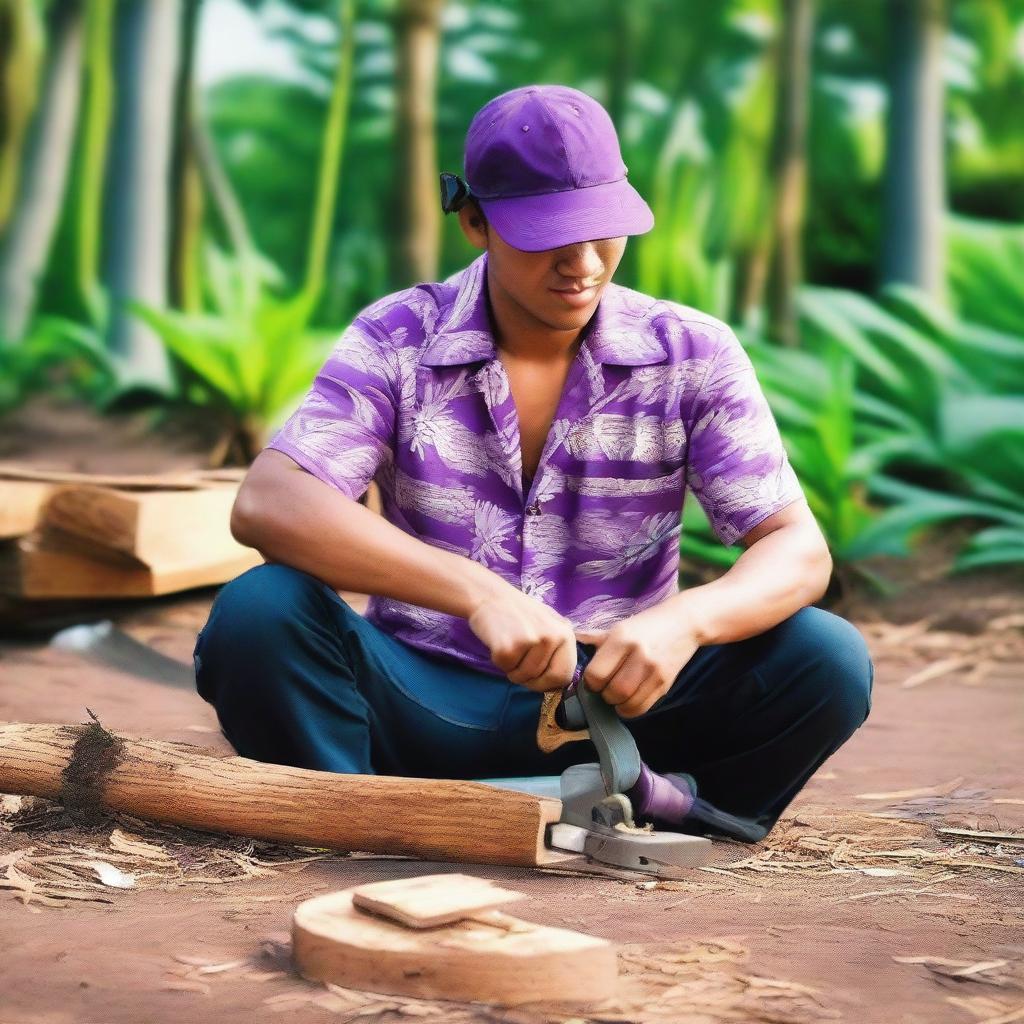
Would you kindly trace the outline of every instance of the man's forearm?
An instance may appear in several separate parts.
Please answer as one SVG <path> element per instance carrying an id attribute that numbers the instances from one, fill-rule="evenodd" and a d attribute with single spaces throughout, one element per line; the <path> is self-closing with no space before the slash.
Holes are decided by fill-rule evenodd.
<path id="1" fill-rule="evenodd" d="M 481 564 L 420 541 L 306 472 L 289 472 L 286 487 L 278 477 L 248 480 L 232 516 L 232 532 L 241 543 L 254 547 L 269 560 L 284 563 L 314 575 L 334 589 L 388 597 L 467 618 L 486 595 L 511 585 Z"/>
<path id="2" fill-rule="evenodd" d="M 672 608 L 693 623 L 700 646 L 733 642 L 760 634 L 821 597 L 827 588 L 832 564 L 827 551 L 804 531 L 793 527 L 783 527 L 765 536 L 745 550 L 737 561 L 722 577 L 709 583 L 682 591 L 666 600 L 660 607 Z"/>

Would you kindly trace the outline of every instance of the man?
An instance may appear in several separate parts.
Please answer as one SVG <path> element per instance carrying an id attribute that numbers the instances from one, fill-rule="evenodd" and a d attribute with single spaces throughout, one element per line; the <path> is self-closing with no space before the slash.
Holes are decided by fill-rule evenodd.
<path id="1" fill-rule="evenodd" d="M 542 754 L 535 738 L 543 693 L 570 683 L 580 641 L 597 647 L 582 680 L 618 710 L 653 771 L 689 772 L 705 800 L 770 827 L 809 777 L 865 721 L 874 673 L 862 636 L 850 623 L 810 604 L 824 593 L 832 570 L 828 548 L 808 507 L 748 358 L 731 329 L 712 316 L 611 283 L 628 238 L 653 227 L 651 210 L 629 183 L 607 111 L 584 93 L 559 86 L 529 86 L 497 96 L 475 115 L 466 139 L 465 179 L 445 175 L 445 205 L 481 256 L 447 280 L 397 291 L 364 309 L 342 336 L 302 404 L 254 461 L 232 510 L 232 532 L 267 560 L 221 588 L 196 646 L 197 685 L 241 755 L 329 771 L 457 778 L 559 773 L 570 764 L 596 759 L 590 741 L 575 740 Z M 687 489 L 701 502 L 719 539 L 747 550 L 720 580 L 678 591 L 680 514 Z M 357 502 L 372 478 L 381 486 L 383 517 Z M 338 590 L 371 594 L 365 618 L 353 612 Z"/>

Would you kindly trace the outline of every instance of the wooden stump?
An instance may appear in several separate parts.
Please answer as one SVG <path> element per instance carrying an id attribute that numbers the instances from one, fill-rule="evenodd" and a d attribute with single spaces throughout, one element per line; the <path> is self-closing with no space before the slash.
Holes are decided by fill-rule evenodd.
<path id="1" fill-rule="evenodd" d="M 313 898 L 299 905 L 293 917 L 293 954 L 297 968 L 304 977 L 350 988 L 425 998 L 480 1001 L 508 1006 L 544 1000 L 588 1005 L 612 997 L 617 985 L 616 950 L 609 941 L 569 930 L 536 924 L 490 909 L 481 909 L 481 903 L 494 903 L 480 896 L 488 881 L 460 875 L 435 875 L 358 887 Z M 430 906 L 443 908 L 445 924 L 422 926 L 430 919 Z M 360 908 L 354 901 L 361 896 L 374 904 L 375 913 Z M 522 894 L 496 889 L 497 899 L 520 899 Z M 461 920 L 451 920 L 457 914 L 461 891 L 467 904 Z M 382 914 L 405 919 L 413 907 L 414 928 Z M 424 889 L 433 889 L 433 898 L 425 898 Z"/>

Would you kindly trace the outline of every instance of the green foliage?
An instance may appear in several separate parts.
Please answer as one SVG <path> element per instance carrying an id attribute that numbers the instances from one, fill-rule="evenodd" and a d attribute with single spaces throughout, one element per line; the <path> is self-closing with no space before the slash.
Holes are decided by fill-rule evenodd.
<path id="1" fill-rule="evenodd" d="M 780 348 L 755 335 L 743 338 L 810 506 L 828 542 L 837 567 L 865 574 L 861 561 L 875 555 L 906 556 L 917 533 L 945 522 L 967 520 L 978 527 L 954 560 L 953 570 L 1024 561 L 1024 341 L 962 320 L 905 286 L 888 289 L 879 304 L 853 292 L 807 287 L 800 294 L 806 350 Z M 732 564 L 741 552 L 719 547 L 700 509 L 687 504 L 681 550 L 684 556 L 725 566 Z M 874 585 L 885 585 L 878 577 L 866 574 Z"/>
<path id="2" fill-rule="evenodd" d="M 33 394 L 44 391 L 83 398 L 101 409 L 118 388 L 119 372 L 116 357 L 106 349 L 102 337 L 90 328 L 62 317 L 40 316 L 35 319 L 25 337 L 17 342 L 0 341 L 0 414 L 11 411 Z"/>
<path id="3" fill-rule="evenodd" d="M 929 304 L 924 297 L 906 288 L 893 288 L 885 294 L 889 309 L 855 294 L 828 289 L 806 289 L 800 297 L 811 345 L 839 343 L 856 362 L 858 387 L 850 407 L 856 410 L 856 459 L 869 474 L 864 478 L 870 495 L 896 504 L 855 534 L 841 554 L 855 560 L 873 554 L 906 554 L 909 536 L 943 520 L 970 517 L 999 526 L 974 535 L 956 562 L 957 569 L 996 560 L 1024 543 L 1024 418 L 1024 342 L 962 321 Z"/>
<path id="4" fill-rule="evenodd" d="M 317 298 L 309 292 L 285 299 L 271 292 L 269 284 L 280 279 L 280 271 L 265 262 L 231 258 L 209 244 L 205 252 L 206 278 L 213 307 L 212 312 L 192 313 L 156 309 L 134 301 L 128 306 L 158 333 L 166 346 L 188 372 L 181 376 L 181 396 L 194 404 L 212 407 L 222 413 L 235 430 L 240 449 L 253 457 L 262 446 L 265 430 L 283 419 L 290 406 L 310 384 L 339 331 L 311 328 L 310 320 Z"/>
<path id="5" fill-rule="evenodd" d="M 962 316 L 969 321 L 1015 335 L 1019 343 L 1024 339 L 1024 226 L 1001 224 L 952 216 L 948 221 L 948 272 L 954 304 Z"/>

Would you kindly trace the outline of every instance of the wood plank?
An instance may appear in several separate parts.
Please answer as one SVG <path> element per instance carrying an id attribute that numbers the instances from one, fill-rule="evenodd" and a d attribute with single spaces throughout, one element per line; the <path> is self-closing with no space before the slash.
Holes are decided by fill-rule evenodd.
<path id="1" fill-rule="evenodd" d="M 428 998 L 480 1001 L 504 1006 L 547 1000 L 590 1006 L 614 995 L 618 984 L 616 950 L 609 941 L 564 929 L 535 924 L 493 911 L 489 921 L 461 921 L 430 930 L 411 929 L 357 909 L 349 890 L 319 896 L 301 903 L 294 913 L 292 929 L 293 957 L 300 973 L 306 978 L 358 989 Z"/>
<path id="2" fill-rule="evenodd" d="M 263 561 L 258 551 L 240 546 L 241 555 L 232 558 L 180 565 L 148 566 L 121 553 L 87 544 L 79 538 L 71 538 L 52 530 L 30 534 L 6 545 L 0 567 L 0 591 L 10 596 L 31 599 L 151 597 L 206 586 L 222 584 Z"/>
<path id="3" fill-rule="evenodd" d="M 78 483 L 87 485 L 116 487 L 122 489 L 196 489 L 215 486 L 219 483 L 240 481 L 248 470 L 242 467 L 226 467 L 219 469 L 200 469 L 158 474 L 100 474 L 43 468 L 29 464 L 3 460 L 0 464 L 0 478 L 9 480 L 32 481 L 54 483 Z"/>
<path id="4" fill-rule="evenodd" d="M 499 887 L 490 880 L 458 873 L 419 876 L 367 884 L 351 889 L 353 903 L 361 909 L 381 915 L 409 927 L 426 928 L 454 922 L 484 911 L 524 898 L 524 894 Z"/>
<path id="5" fill-rule="evenodd" d="M 46 482 L 22 480 L 0 480 L 0 538 L 5 539 L 15 538 L 27 534 L 36 528 L 43 507 L 54 486 Z"/>
<path id="6" fill-rule="evenodd" d="M 193 491 L 153 491 L 133 492 L 101 487 L 77 485 L 56 488 L 43 511 L 43 527 L 58 527 L 65 532 L 131 556 L 155 570 L 162 570 L 228 562 L 242 558 L 251 550 L 240 545 L 230 533 L 230 515 L 239 488 L 231 484 L 222 484 L 209 489 Z"/>
<path id="7" fill-rule="evenodd" d="M 503 790 L 479 782 L 333 773 L 266 763 L 240 757 L 221 757 L 188 744 L 163 742 L 110 732 L 93 723 L 87 726 L 0 723 L 0 793 L 84 802 L 81 791 L 71 787 L 75 780 L 89 780 L 85 790 L 100 808 L 122 811 L 142 818 L 208 830 L 331 849 L 399 854 L 435 860 L 529 866 L 561 864 L 576 858 L 545 849 L 546 826 L 560 818 L 561 801 Z"/>

